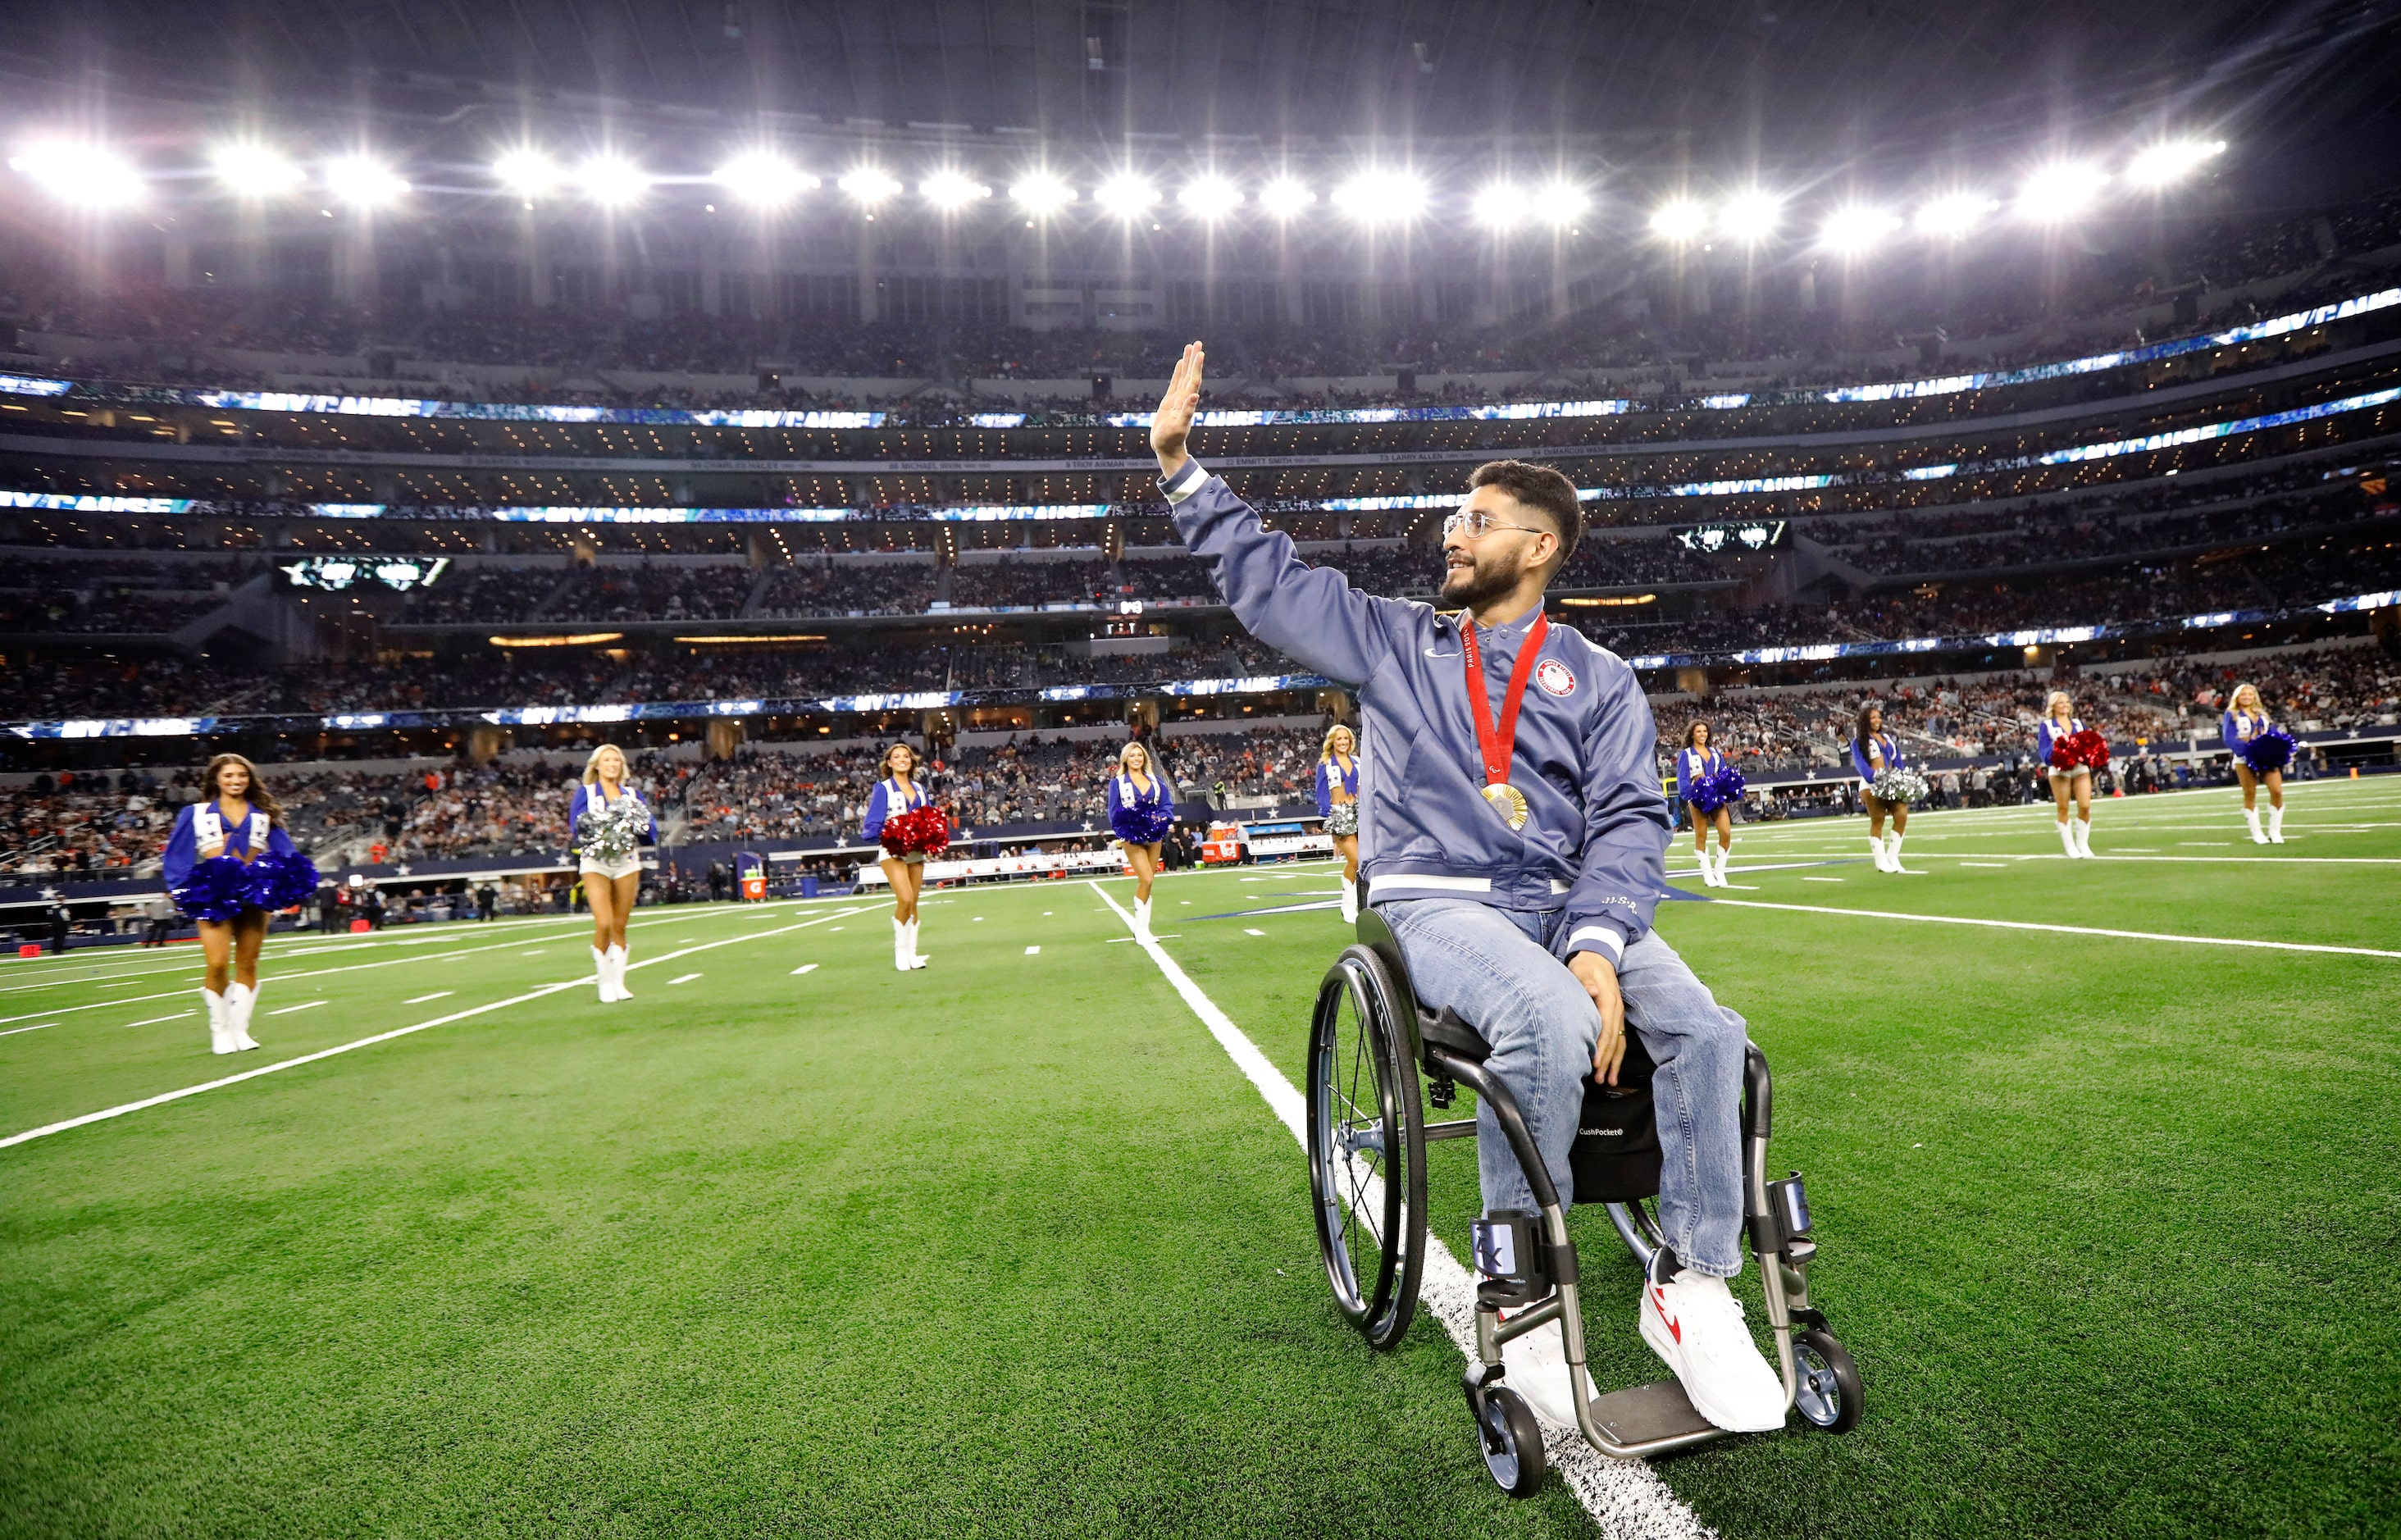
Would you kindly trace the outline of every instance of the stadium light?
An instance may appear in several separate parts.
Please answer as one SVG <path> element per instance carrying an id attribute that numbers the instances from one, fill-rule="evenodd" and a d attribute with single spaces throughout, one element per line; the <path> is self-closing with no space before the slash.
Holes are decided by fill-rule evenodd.
<path id="1" fill-rule="evenodd" d="M 794 164 L 779 156 L 763 150 L 739 154 L 716 170 L 711 179 L 735 199 L 757 208 L 777 208 L 789 202 L 802 192 L 819 186 L 819 180 L 800 171 Z"/>
<path id="2" fill-rule="evenodd" d="M 1502 183 L 1489 186 L 1479 190 L 1471 201 L 1470 213 L 1477 224 L 1493 230 L 1506 230 L 1522 224 L 1530 214 L 1524 192 L 1513 185 Z"/>
<path id="3" fill-rule="evenodd" d="M 2157 189 L 2181 180 L 2227 149 L 2226 141 L 2176 140 L 2155 143 L 2137 153 L 2129 163 L 2124 176 L 2135 186 Z"/>
<path id="4" fill-rule="evenodd" d="M 581 191 L 595 202 L 611 207 L 633 203 L 651 186 L 652 179 L 641 169 L 624 158 L 611 155 L 598 155 L 586 159 L 576 169 L 575 181 Z"/>
<path id="5" fill-rule="evenodd" d="M 1547 183 L 1535 193 L 1535 200 L 1542 217 L 1555 226 L 1569 227 L 1583 217 L 1592 207 L 1592 198 L 1585 188 L 1562 178 Z"/>
<path id="6" fill-rule="evenodd" d="M 1316 194 L 1297 180 L 1286 175 L 1270 180 L 1261 190 L 1258 199 L 1260 208 L 1273 218 L 1284 220 L 1294 217 L 1318 200 Z"/>
<path id="7" fill-rule="evenodd" d="M 2031 173 L 2021 186 L 2018 200 L 2018 211 L 2025 217 L 2040 223 L 2056 223 L 2070 219 L 2088 208 L 2098 197 L 2109 179 L 2108 174 L 2091 163 L 2067 161 L 2043 167 Z"/>
<path id="8" fill-rule="evenodd" d="M 1914 219 L 1914 227 L 1919 234 L 1931 239 L 1955 240 L 1964 237 L 1999 207 L 1998 201 L 1980 193 L 1961 192 L 1937 196 L 1918 208 Z"/>
<path id="9" fill-rule="evenodd" d="M 1831 212 L 1820 224 L 1819 243 L 1826 250 L 1846 255 L 1860 255 L 1881 244 L 1886 238 L 1902 227 L 1903 220 L 1883 210 L 1863 206 L 1849 206 Z"/>
<path id="10" fill-rule="evenodd" d="M 146 190 L 139 172 L 131 162 L 104 146 L 66 141 L 45 141 L 30 145 L 9 159 L 10 168 L 27 176 L 46 192 L 62 200 L 96 208 L 125 206 L 140 201 Z"/>
<path id="11" fill-rule="evenodd" d="M 326 165 L 323 173 L 327 187 L 337 200 L 364 209 L 384 206 L 396 201 L 410 191 L 410 184 L 388 167 L 363 155 L 339 158 Z"/>
<path id="12" fill-rule="evenodd" d="M 528 148 L 510 151 L 495 160 L 492 170 L 495 179 L 512 194 L 528 199 L 553 192 L 566 180 L 565 172 L 542 152 Z"/>
<path id="13" fill-rule="evenodd" d="M 1231 181 L 1214 174 L 1205 174 L 1186 184 L 1178 192 L 1176 200 L 1179 205 L 1201 219 L 1214 220 L 1223 217 L 1243 202 L 1243 195 Z"/>
<path id="14" fill-rule="evenodd" d="M 1049 215 L 1077 200 L 1078 195 L 1076 189 L 1062 180 L 1046 172 L 1036 172 L 1013 184 L 1008 189 L 1009 198 L 1026 213 L 1038 216 Z"/>
<path id="15" fill-rule="evenodd" d="M 307 180 L 303 169 L 272 148 L 254 143 L 237 143 L 219 146 L 210 157 L 214 176 L 229 190 L 243 198 L 263 198 L 292 190 Z"/>
<path id="16" fill-rule="evenodd" d="M 855 169 L 839 179 L 837 186 L 858 204 L 871 209 L 903 191 L 901 184 L 878 168 L 870 166 Z"/>
<path id="17" fill-rule="evenodd" d="M 1331 199 L 1335 206 L 1360 223 L 1372 226 L 1407 221 L 1421 213 L 1429 197 L 1425 183 L 1406 172 L 1370 171 L 1360 172 L 1335 189 Z"/>
<path id="18" fill-rule="evenodd" d="M 1781 218 L 1782 200 L 1772 194 L 1754 189 L 1741 193 L 1728 199 L 1719 211 L 1718 230 L 1725 237 L 1747 243 L 1756 243 L 1773 236 Z"/>
<path id="19" fill-rule="evenodd" d="M 1131 173 L 1118 173 L 1103 182 L 1095 190 L 1095 200 L 1101 207 L 1123 219 L 1131 220 L 1144 215 L 1148 209 L 1159 202 L 1160 196 L 1158 189 Z"/>
<path id="20" fill-rule="evenodd" d="M 1649 227 L 1653 234 L 1667 240 L 1681 242 L 1696 239 L 1706 231 L 1710 222 L 1709 211 L 1705 204 L 1690 199 L 1676 199 L 1661 206 L 1650 216 Z"/>
<path id="21" fill-rule="evenodd" d="M 991 195 L 991 188 L 955 171 L 944 170 L 933 173 L 920 182 L 919 193 L 937 208 L 945 212 L 954 212 Z"/>

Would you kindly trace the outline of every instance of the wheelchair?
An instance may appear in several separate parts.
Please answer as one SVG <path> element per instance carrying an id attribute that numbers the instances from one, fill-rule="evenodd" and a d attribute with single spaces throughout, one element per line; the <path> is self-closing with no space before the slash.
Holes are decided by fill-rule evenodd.
<path id="1" fill-rule="evenodd" d="M 1412 1324 L 1428 1249 L 1425 1148 L 1430 1143 L 1476 1137 L 1475 1119 L 1427 1122 L 1424 1108 L 1449 1109 L 1461 1084 L 1488 1104 L 1532 1189 L 1540 1213 L 1492 1213 L 1475 1222 L 1476 1358 L 1462 1376 L 1489 1473 L 1513 1497 L 1537 1491 L 1549 1463 L 1540 1425 L 1526 1400 L 1504 1383 L 1503 1343 L 1555 1323 L 1561 1331 L 1581 1437 L 1605 1457 L 1640 1460 L 1730 1436 L 1697 1414 L 1673 1377 L 1588 1398 L 1578 1258 L 1557 1191 L 1511 1092 L 1483 1066 L 1490 1046 L 1450 1010 L 1430 1014 L 1418 1005 L 1398 943 L 1383 917 L 1363 907 L 1352 943 L 1324 974 L 1314 1006 L 1307 1080 L 1307 1136 L 1314 1214 L 1324 1265 L 1338 1307 L 1376 1350 L 1394 1348 Z M 1808 1273 L 1817 1252 L 1802 1175 L 1767 1179 L 1772 1086 L 1764 1054 L 1749 1044 L 1741 1105 L 1748 1225 L 1788 1404 L 1809 1425 L 1832 1434 L 1850 1431 L 1864 1409 L 1859 1370 L 1809 1297 Z M 1617 1087 L 1589 1081 L 1571 1159 L 1576 1203 L 1602 1203 L 1620 1239 L 1646 1274 L 1666 1246 L 1655 1215 L 1661 1159 L 1650 1090 L 1653 1065 L 1630 1028 Z"/>

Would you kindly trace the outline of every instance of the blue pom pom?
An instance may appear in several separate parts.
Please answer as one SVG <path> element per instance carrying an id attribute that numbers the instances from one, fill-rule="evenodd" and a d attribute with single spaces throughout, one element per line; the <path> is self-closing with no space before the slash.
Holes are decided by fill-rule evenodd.
<path id="1" fill-rule="evenodd" d="M 1119 839 L 1132 844 L 1146 845 L 1160 842 L 1175 821 L 1173 811 L 1164 809 L 1121 808 L 1111 816 L 1111 828 Z"/>
<path id="2" fill-rule="evenodd" d="M 2289 732 L 2279 726 L 2270 726 L 2245 744 L 2243 750 L 2244 761 L 2255 774 L 2263 775 L 2271 771 L 2280 771 L 2289 763 L 2298 747 L 2297 741 Z"/>
<path id="3" fill-rule="evenodd" d="M 231 856 L 219 856 L 197 862 L 183 884 L 170 893 L 180 911 L 189 918 L 221 923 L 237 917 L 247 905 L 252 876 L 248 866 Z"/>
<path id="4" fill-rule="evenodd" d="M 1718 810 L 1739 801 L 1747 783 L 1737 769 L 1728 765 L 1716 772 L 1699 777 L 1694 784 L 1690 800 L 1695 809 L 1705 815 L 1712 815 Z"/>
<path id="5" fill-rule="evenodd" d="M 317 888 L 320 878 L 316 868 L 307 858 L 296 854 L 286 856 L 270 851 L 259 856 L 250 866 L 249 902 L 256 907 L 272 913 L 287 909 L 307 900 Z"/>

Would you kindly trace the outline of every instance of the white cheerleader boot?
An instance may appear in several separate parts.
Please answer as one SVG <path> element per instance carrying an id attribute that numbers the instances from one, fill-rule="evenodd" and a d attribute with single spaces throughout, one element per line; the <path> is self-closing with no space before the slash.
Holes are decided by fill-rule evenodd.
<path id="1" fill-rule="evenodd" d="M 591 948 L 597 997 L 600 1002 L 607 1003 L 614 1000 L 615 993 L 611 979 L 611 959 L 609 952 L 596 946 Z"/>
<path id="2" fill-rule="evenodd" d="M 2256 807 L 2244 808 L 2244 815 L 2252 842 L 2260 845 L 2270 844 L 2268 835 L 2263 832 L 2258 813 Z"/>
<path id="3" fill-rule="evenodd" d="M 2280 845 L 2284 843 L 2281 831 L 2284 809 L 2280 805 L 2271 806 L 2268 822 L 2268 843 Z"/>
<path id="4" fill-rule="evenodd" d="M 239 1044 L 234 1041 L 227 1029 L 227 1003 L 224 995 L 204 988 L 201 992 L 207 1013 L 213 1054 L 224 1055 L 240 1052 Z"/>
<path id="5" fill-rule="evenodd" d="M 930 959 L 917 952 L 917 940 L 921 920 L 912 919 L 906 924 L 906 946 L 912 969 L 922 969 L 927 966 Z"/>
<path id="6" fill-rule="evenodd" d="M 1880 872 L 1889 872 L 1891 868 L 1884 841 L 1881 837 L 1872 835 L 1870 842 L 1873 860 L 1876 870 Z"/>
<path id="7" fill-rule="evenodd" d="M 2072 820 L 2076 848 L 2075 854 L 2082 859 L 2095 859 L 2090 845 L 2090 818 L 2079 818 Z"/>
<path id="8" fill-rule="evenodd" d="M 1344 879 L 1339 883 L 1340 894 L 1339 913 L 1344 924 L 1356 925 L 1359 914 L 1358 890 L 1355 880 Z"/>
<path id="9" fill-rule="evenodd" d="M 913 968 L 913 949 L 908 932 L 906 925 L 896 916 L 891 921 L 894 939 L 896 969 L 906 972 Z"/>
<path id="10" fill-rule="evenodd" d="M 2065 855 L 2070 859 L 2078 859 L 2079 855 L 2075 837 L 2072 818 L 2057 821 L 2057 831 Z"/>
<path id="11" fill-rule="evenodd" d="M 629 1000 L 633 997 L 624 982 L 629 960 L 627 949 L 621 945 L 613 945 L 609 949 L 610 979 L 613 998 L 618 1001 Z"/>
<path id="12" fill-rule="evenodd" d="M 1146 940 L 1150 938 L 1150 901 L 1137 900 L 1133 907 L 1134 933 L 1138 939 Z"/>
<path id="13" fill-rule="evenodd" d="M 1732 887 L 1726 873 L 1731 856 L 1731 841 L 1717 847 L 1715 858 L 1716 887 Z"/>
<path id="14" fill-rule="evenodd" d="M 1887 870 L 1897 874 L 1904 872 L 1901 854 L 1902 835 L 1897 832 L 1886 834 L 1886 846 L 1889 864 Z"/>
<path id="15" fill-rule="evenodd" d="M 237 1051 L 255 1050 L 260 1046 L 251 1038 L 248 1027 L 257 999 L 257 987 L 232 983 L 225 996 L 225 1011 L 227 1035 Z"/>

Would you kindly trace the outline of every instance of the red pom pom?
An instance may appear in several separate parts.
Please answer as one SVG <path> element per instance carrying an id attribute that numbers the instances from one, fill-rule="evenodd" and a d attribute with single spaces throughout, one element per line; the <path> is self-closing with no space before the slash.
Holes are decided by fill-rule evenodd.
<path id="1" fill-rule="evenodd" d="M 2068 763 L 2080 763 L 2095 770 L 2107 769 L 2111 757 L 2106 737 L 2095 730 L 2087 727 L 2071 736 L 2066 746 L 2074 750 L 2075 758 Z"/>
<path id="2" fill-rule="evenodd" d="M 2054 767 L 2062 769 L 2072 769 L 2082 763 L 2077 745 L 2075 737 L 2071 736 L 2054 739 L 2050 756 L 2050 763 Z"/>
<path id="3" fill-rule="evenodd" d="M 917 854 L 937 856 L 947 849 L 951 828 L 944 814 L 929 804 L 886 818 L 880 834 L 880 843 L 888 854 L 897 857 Z"/>

